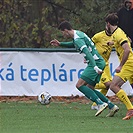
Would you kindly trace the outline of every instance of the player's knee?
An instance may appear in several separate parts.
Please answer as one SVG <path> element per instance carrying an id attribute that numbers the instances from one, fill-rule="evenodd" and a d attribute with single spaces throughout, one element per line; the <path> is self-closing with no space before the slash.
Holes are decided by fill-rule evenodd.
<path id="1" fill-rule="evenodd" d="M 81 87 L 81 84 L 77 83 L 76 86 L 77 89 Z"/>
<path id="2" fill-rule="evenodd" d="M 111 81 L 109 81 L 103 84 L 106 86 L 106 89 L 109 89 L 111 84 Z"/>

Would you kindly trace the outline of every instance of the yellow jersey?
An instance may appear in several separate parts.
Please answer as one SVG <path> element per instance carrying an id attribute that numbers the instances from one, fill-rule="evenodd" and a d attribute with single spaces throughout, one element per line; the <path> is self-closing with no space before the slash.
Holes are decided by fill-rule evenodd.
<path id="1" fill-rule="evenodd" d="M 133 54 L 132 49 L 130 45 L 131 45 L 129 40 L 127 36 L 126 35 L 123 30 L 122 30 L 118 27 L 114 32 L 112 35 L 112 39 L 114 42 L 115 49 L 119 58 L 120 62 L 121 61 L 123 56 L 124 50 L 122 46 L 122 45 L 124 42 L 128 42 L 128 44 L 130 48 L 130 53 L 127 61 L 129 62 L 133 62 Z"/>
<path id="2" fill-rule="evenodd" d="M 98 50 L 99 54 L 103 57 L 106 62 L 107 63 L 109 59 L 112 49 L 113 46 L 108 46 L 107 43 L 112 40 L 112 37 L 106 34 L 105 30 L 103 31 L 102 31 L 96 34 L 91 38 L 95 45 L 97 50 Z"/>

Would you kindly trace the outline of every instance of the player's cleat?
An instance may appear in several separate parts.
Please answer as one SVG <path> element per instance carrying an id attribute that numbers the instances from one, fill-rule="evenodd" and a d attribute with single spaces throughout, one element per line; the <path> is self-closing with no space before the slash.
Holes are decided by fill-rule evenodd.
<path id="1" fill-rule="evenodd" d="M 91 108 L 93 110 L 98 110 L 98 105 L 92 105 Z"/>
<path id="2" fill-rule="evenodd" d="M 109 114 L 105 116 L 108 117 L 113 117 L 115 113 L 119 111 L 119 107 L 115 105 L 114 106 L 112 109 L 111 108 Z"/>
<path id="3" fill-rule="evenodd" d="M 107 103 L 103 103 L 102 105 L 98 105 L 98 110 L 96 114 L 94 115 L 96 116 L 100 115 L 104 109 L 105 109 L 109 106 L 108 105 Z"/>
<path id="4" fill-rule="evenodd" d="M 128 111 L 126 115 L 123 119 L 123 120 L 127 120 L 131 119 L 132 116 L 133 118 L 133 109 L 132 109 L 128 110 Z"/>
<path id="5" fill-rule="evenodd" d="M 94 102 L 91 107 L 92 110 L 98 110 L 98 105 Z"/>

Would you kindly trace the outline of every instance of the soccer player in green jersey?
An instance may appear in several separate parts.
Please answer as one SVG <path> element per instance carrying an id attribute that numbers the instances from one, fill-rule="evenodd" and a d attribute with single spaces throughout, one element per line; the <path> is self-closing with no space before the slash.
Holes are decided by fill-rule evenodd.
<path id="1" fill-rule="evenodd" d="M 110 109 L 112 116 L 117 112 L 111 109 L 117 105 L 115 105 L 110 101 L 101 93 L 98 91 L 94 89 L 95 85 L 100 81 L 101 75 L 105 67 L 105 63 L 104 59 L 100 55 L 96 49 L 95 45 L 94 44 L 88 36 L 84 33 L 80 31 L 76 30 L 73 29 L 71 25 L 68 21 L 64 21 L 59 25 L 58 29 L 61 30 L 62 34 L 65 36 L 63 37 L 72 38 L 72 41 L 68 42 L 59 42 L 59 41 L 55 39 L 50 42 L 52 45 L 57 46 L 63 46 L 70 47 L 74 46 L 80 53 L 84 55 L 84 57 L 87 62 L 87 66 L 81 75 L 76 85 L 76 88 L 81 92 L 89 99 L 94 102 L 99 106 L 98 110 L 95 115 L 96 116 L 98 116 L 102 111 L 108 107 Z"/>
<path id="2" fill-rule="evenodd" d="M 118 16 L 114 13 L 112 13 L 107 16 L 105 20 L 106 21 L 106 25 L 108 32 L 112 34 L 111 36 L 114 42 L 114 46 L 117 53 L 118 57 L 120 61 L 120 63 L 118 67 L 117 67 L 115 71 L 116 71 L 115 76 L 114 76 L 110 86 L 110 88 L 116 95 L 125 105 L 127 109 L 128 110 L 126 115 L 123 119 L 123 120 L 127 120 L 133 117 L 133 106 L 131 102 L 124 91 L 124 90 L 121 89 L 121 87 L 128 79 L 132 84 L 131 80 L 133 77 L 133 54 L 130 42 L 127 36 L 124 32 L 124 31 L 119 28 L 118 25 Z"/>

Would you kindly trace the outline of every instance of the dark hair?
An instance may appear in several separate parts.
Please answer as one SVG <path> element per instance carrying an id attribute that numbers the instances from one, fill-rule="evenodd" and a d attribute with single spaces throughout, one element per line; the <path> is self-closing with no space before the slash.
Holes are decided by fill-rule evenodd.
<path id="1" fill-rule="evenodd" d="M 73 29 L 72 28 L 71 24 L 67 21 L 64 21 L 59 24 L 58 29 L 64 31 L 65 29 L 69 30 Z"/>
<path id="2" fill-rule="evenodd" d="M 105 20 L 105 21 L 110 23 L 110 24 L 114 26 L 118 25 L 119 18 L 118 17 L 116 13 L 112 13 L 108 15 L 107 16 Z"/>
<path id="3" fill-rule="evenodd" d="M 125 0 L 124 3 L 132 3 L 132 1 L 130 0 Z"/>

